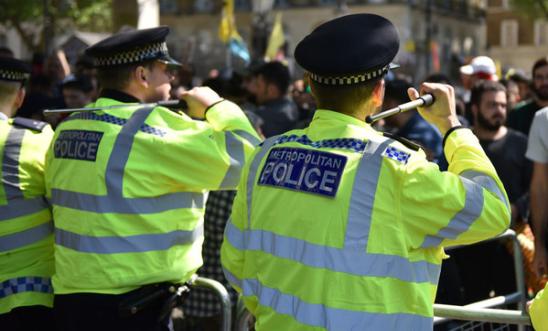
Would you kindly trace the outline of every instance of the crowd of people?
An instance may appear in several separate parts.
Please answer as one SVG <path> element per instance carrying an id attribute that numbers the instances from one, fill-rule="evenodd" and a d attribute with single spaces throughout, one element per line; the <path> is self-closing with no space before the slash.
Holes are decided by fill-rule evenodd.
<path id="1" fill-rule="evenodd" d="M 228 177 L 232 167 L 244 161 L 233 155 L 227 132 L 235 132 L 233 140 L 242 146 L 242 155 L 247 161 L 255 141 L 272 138 L 293 130 L 302 130 L 325 115 L 320 107 L 331 102 L 338 105 L 310 76 L 315 70 L 308 70 L 304 78 L 294 77 L 286 64 L 274 61 L 256 63 L 243 73 L 228 68 L 210 71 L 208 78 L 193 77 L 189 66 L 166 62 L 163 69 L 171 86 L 167 91 L 173 99 L 185 99 L 188 104 L 187 114 L 223 132 L 222 138 L 215 136 L 199 122 L 192 125 L 196 147 L 182 147 L 194 144 L 180 137 L 181 152 L 194 153 L 198 165 L 178 160 L 171 150 L 161 154 L 162 159 L 140 161 L 158 163 L 145 170 L 135 165 L 135 174 L 157 175 L 165 185 L 165 193 L 154 180 L 136 180 L 127 190 L 147 189 L 157 195 L 177 194 L 192 186 L 193 190 L 212 190 L 204 204 L 204 241 L 202 251 L 203 265 L 196 273 L 222 282 L 228 288 L 234 307 L 238 299 L 233 280 L 226 280 L 221 263 L 221 249 L 226 229 L 237 228 L 229 222 L 238 183 Z M 548 253 L 547 223 L 548 174 L 548 58 L 544 56 L 532 64 L 531 79 L 520 73 L 509 72 L 498 78 L 494 61 L 486 56 L 477 56 L 461 68 L 461 81 L 453 81 L 437 72 L 425 78 L 423 82 L 448 84 L 455 87 L 454 102 L 460 125 L 471 129 L 494 167 L 507 193 L 511 215 L 511 228 L 517 232 L 525 255 L 526 287 L 531 297 L 546 284 Z M 86 274 L 86 263 L 105 265 L 111 262 L 98 253 L 77 263 L 66 261 L 81 257 L 72 250 L 90 253 L 93 241 L 84 244 L 85 239 L 98 234 L 92 231 L 75 239 L 77 231 L 70 222 L 74 217 L 89 218 L 95 213 L 115 213 L 118 222 L 127 222 L 131 213 L 148 208 L 148 203 L 133 208 L 122 196 L 121 187 L 116 188 L 119 174 L 111 157 L 103 175 L 113 182 L 113 187 L 107 187 L 107 197 L 120 200 L 121 206 L 102 206 L 98 201 L 96 207 L 76 206 L 61 195 L 79 191 L 84 202 L 87 195 L 105 193 L 85 175 L 91 168 L 81 168 L 58 160 L 75 158 L 55 148 L 55 157 L 46 161 L 54 173 L 46 174 L 49 196 L 54 206 L 57 253 L 63 263 L 56 266 L 61 275 L 54 279 L 62 295 L 55 300 L 67 322 L 66 329 L 78 326 L 74 309 L 81 309 L 87 314 L 100 299 L 89 296 L 95 294 L 123 294 L 116 289 L 102 291 L 100 281 Z M 102 97 L 123 102 L 147 102 L 147 97 L 132 98 L 104 92 L 124 89 L 123 81 L 109 71 L 109 64 L 97 68 L 96 58 L 109 57 L 117 43 L 103 44 L 69 64 L 61 49 L 45 59 L 39 56 L 33 58 L 27 93 L 18 108 L 16 116 L 49 123 L 53 129 L 63 127 L 72 133 L 80 129 L 75 119 L 91 119 L 84 115 L 58 114 L 44 115 L 43 109 L 68 108 L 78 109 L 90 105 L 109 107 L 111 103 L 100 102 Z M 436 302 L 461 305 L 517 291 L 511 247 L 505 240 L 452 249 L 441 270 Z M 444 148 L 446 134 L 417 112 L 409 111 L 375 122 L 374 129 L 398 138 L 406 147 L 423 149 L 427 159 L 444 172 L 452 170 L 452 161 Z M 221 307 L 217 297 L 206 290 L 193 289 L 180 306 L 182 317 L 174 320 L 177 330 L 214 330 L 220 326 Z M 413 80 L 394 71 L 385 76 L 383 111 L 409 101 Z M 142 123 L 135 128 L 161 137 L 163 131 L 154 128 L 165 122 L 165 131 L 180 129 L 169 113 Z M 122 267 L 108 276 L 120 286 L 133 290 L 123 278 L 126 270 Z M 116 150 L 129 163 L 136 164 L 141 160 L 122 147 Z M 146 234 L 123 230 L 117 233 L 101 230 L 104 234 L 132 237 Z M 150 212 L 167 222 L 169 217 L 160 215 L 173 211 L 152 206 Z M 185 242 L 185 252 L 177 253 L 180 259 L 202 242 Z M 231 113 L 231 105 L 238 105 L 251 125 L 246 124 L 237 112 Z M 209 177 L 216 168 L 229 170 L 217 180 Z M 131 72 L 131 76 L 141 74 L 145 92 L 149 71 Z M 236 216 L 243 217 L 246 202 L 240 197 Z M 217 148 L 221 157 L 213 156 L 197 149 Z M 164 42 L 155 34 L 133 38 L 150 38 L 149 42 Z M 11 58 L 14 53 L 5 48 L 0 50 L 0 57 Z M 68 135 L 52 137 L 50 131 L 48 140 L 69 141 Z M 89 282 L 88 287 L 73 291 L 76 282 Z M 153 276 L 154 271 L 145 269 L 135 271 L 135 279 L 139 273 Z M 151 265 L 165 256 L 146 256 Z M 165 231 L 179 232 L 181 227 L 165 225 Z M 171 172 L 188 170 L 193 174 L 174 176 Z M 212 93 L 197 90 L 195 84 L 212 89 Z M 89 306 L 77 304 L 84 297 L 90 300 Z M 68 182 L 61 176 L 70 174 L 76 181 Z M 302 54 L 301 60 L 304 65 L 313 62 Z M 104 222 L 114 224 L 114 218 L 105 215 Z M 332 34 L 339 34 L 344 29 L 336 25 Z M 90 144 L 96 137 L 78 138 Z M 323 95 L 321 106 L 313 95 Z M 287 196 L 276 196 L 291 205 Z M 270 211 L 265 207 L 261 211 L 267 218 Z M 121 123 L 131 123 L 132 114 Z M 225 247 L 227 257 L 235 252 Z M 100 120 L 118 123 L 116 118 Z M 147 215 L 141 219 L 153 223 Z M 237 131 L 247 131 L 248 138 Z M 100 157 L 96 150 L 92 160 Z M 244 179 L 252 169 L 246 168 Z M 73 276 L 62 275 L 64 269 Z M 222 108 L 228 115 L 215 111 Z M 119 142 L 112 140 L 114 150 Z M 183 271 L 190 273 L 194 271 L 189 267 Z M 187 220 L 194 219 L 191 211 Z M 231 101 L 229 107 L 222 100 Z"/>

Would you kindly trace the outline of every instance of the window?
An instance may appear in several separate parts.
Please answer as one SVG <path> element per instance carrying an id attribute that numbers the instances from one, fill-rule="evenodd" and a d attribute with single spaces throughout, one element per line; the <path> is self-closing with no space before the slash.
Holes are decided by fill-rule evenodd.
<path id="1" fill-rule="evenodd" d="M 514 47 L 518 45 L 518 31 L 519 25 L 517 20 L 504 20 L 501 22 L 500 37 L 500 47 Z"/>
<path id="2" fill-rule="evenodd" d="M 547 45 L 548 45 L 548 22 L 545 20 L 540 19 L 535 21 L 534 28 L 534 42 L 536 46 Z"/>

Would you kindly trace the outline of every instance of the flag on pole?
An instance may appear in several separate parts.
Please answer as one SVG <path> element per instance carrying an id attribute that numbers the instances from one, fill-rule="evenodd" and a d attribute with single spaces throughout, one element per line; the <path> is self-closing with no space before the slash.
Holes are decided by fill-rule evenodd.
<path id="1" fill-rule="evenodd" d="M 219 38 L 223 43 L 227 44 L 228 47 L 233 54 L 241 58 L 247 63 L 250 61 L 250 57 L 249 52 L 245 43 L 242 38 L 239 34 L 236 27 L 234 13 L 234 0 L 224 0 L 221 20 L 218 33 L 219 34 Z"/>
<path id="2" fill-rule="evenodd" d="M 265 55 L 269 60 L 273 60 L 277 58 L 278 53 L 279 49 L 283 46 L 285 42 L 285 38 L 282 23 L 282 13 L 278 12 L 276 15 L 274 24 L 271 33 L 269 37 L 268 43 Z"/>

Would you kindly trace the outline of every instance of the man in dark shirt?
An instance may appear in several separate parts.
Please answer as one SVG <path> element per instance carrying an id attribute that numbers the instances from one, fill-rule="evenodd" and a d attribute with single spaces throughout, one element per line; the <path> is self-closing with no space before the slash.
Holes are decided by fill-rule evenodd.
<path id="1" fill-rule="evenodd" d="M 493 164 L 504 185 L 511 204 L 512 216 L 512 227 L 524 222 L 528 213 L 528 194 L 532 168 L 530 162 L 525 157 L 525 152 L 527 148 L 527 138 L 524 134 L 503 126 L 506 120 L 507 108 L 506 88 L 498 82 L 482 80 L 476 83 L 473 87 L 471 93 L 471 108 L 475 124 L 473 130 L 479 140 L 485 152 Z M 505 295 L 515 291 L 515 278 L 513 268 L 513 261 L 504 244 L 500 241 L 494 241 L 474 246 L 466 247 L 449 254 L 456 258 L 464 284 L 466 298 L 468 302 L 475 301 L 488 298 L 493 292 L 497 295 Z"/>
<path id="2" fill-rule="evenodd" d="M 251 92 L 255 97 L 258 107 L 255 112 L 261 117 L 264 122 L 263 127 L 263 132 L 266 138 L 286 132 L 295 128 L 299 119 L 299 113 L 296 105 L 292 100 L 288 98 L 287 93 L 290 82 L 290 76 L 288 68 L 283 64 L 279 62 L 269 62 L 262 65 L 254 71 L 254 78 Z"/>
<path id="3" fill-rule="evenodd" d="M 516 107 L 514 111 L 512 111 L 508 117 L 507 126 L 528 135 L 534 117 L 537 110 L 541 109 L 548 106 L 548 57 L 543 57 L 536 61 L 533 66 L 532 73 L 533 82 L 532 87 L 534 94 L 534 98 Z"/>

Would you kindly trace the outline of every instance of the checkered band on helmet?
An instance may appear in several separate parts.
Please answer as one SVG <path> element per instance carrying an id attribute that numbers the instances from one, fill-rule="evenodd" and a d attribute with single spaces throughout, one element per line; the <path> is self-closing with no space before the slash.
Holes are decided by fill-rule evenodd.
<path id="1" fill-rule="evenodd" d="M 327 77 L 312 73 L 310 73 L 311 79 L 321 84 L 330 85 L 349 85 L 362 83 L 382 76 L 387 73 L 390 67 L 390 63 L 382 68 L 367 72 L 362 74 L 346 76 L 335 76 Z"/>
<path id="2" fill-rule="evenodd" d="M 137 63 L 158 58 L 162 56 L 168 56 L 168 50 L 166 42 L 159 42 L 157 43 L 152 43 L 126 52 L 122 52 L 102 57 L 97 57 L 95 60 L 95 64 L 100 67 L 107 66 L 113 66 L 126 64 Z"/>
<path id="3" fill-rule="evenodd" d="M 4 69 L 0 69 L 0 80 L 15 81 L 23 81 L 29 78 L 30 74 L 22 72 L 11 70 Z"/>

